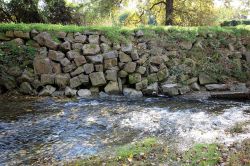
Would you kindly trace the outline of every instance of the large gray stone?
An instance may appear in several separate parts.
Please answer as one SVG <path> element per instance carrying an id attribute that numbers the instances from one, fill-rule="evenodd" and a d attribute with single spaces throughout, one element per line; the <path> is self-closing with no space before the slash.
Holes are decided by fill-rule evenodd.
<path id="1" fill-rule="evenodd" d="M 98 44 L 99 42 L 99 35 L 89 35 L 88 39 L 89 43 L 91 43 Z"/>
<path id="2" fill-rule="evenodd" d="M 190 41 L 183 41 L 179 43 L 181 49 L 188 50 L 190 50 L 192 47 L 193 43 Z"/>
<path id="3" fill-rule="evenodd" d="M 20 91 L 22 94 L 31 95 L 33 94 L 33 89 L 31 85 L 29 85 L 31 84 L 27 82 L 23 82 L 20 86 Z"/>
<path id="4" fill-rule="evenodd" d="M 73 97 L 76 96 L 77 92 L 78 91 L 69 87 L 66 87 L 65 90 L 65 95 L 69 97 Z"/>
<path id="5" fill-rule="evenodd" d="M 141 91 L 137 91 L 137 90 L 130 88 L 124 88 L 123 90 L 123 94 L 125 97 L 132 98 L 138 98 L 143 97 L 143 95 Z"/>
<path id="6" fill-rule="evenodd" d="M 244 92 L 248 91 L 248 87 L 247 89 L 246 83 L 235 83 L 237 84 L 232 84 L 230 87 L 230 91 L 233 91 Z"/>
<path id="7" fill-rule="evenodd" d="M 78 77 L 80 81 L 83 85 L 88 85 L 89 83 L 89 76 L 88 75 L 80 74 Z"/>
<path id="8" fill-rule="evenodd" d="M 86 74 L 90 74 L 90 73 L 94 72 L 94 65 L 90 63 L 86 63 L 88 64 L 84 64 L 83 68 L 84 66 L 84 70 Z"/>
<path id="9" fill-rule="evenodd" d="M 40 56 L 36 56 L 34 59 L 33 63 L 35 74 L 39 74 L 37 75 L 44 74 L 49 74 L 53 72 L 53 69 L 51 64 L 51 60 L 48 58 Z"/>
<path id="10" fill-rule="evenodd" d="M 158 73 L 157 71 L 157 75 L 158 81 L 162 81 L 166 79 L 169 75 L 169 72 L 167 68 L 166 68 L 162 70 L 161 69 Z"/>
<path id="11" fill-rule="evenodd" d="M 187 93 L 191 91 L 190 87 L 188 86 L 183 86 L 179 88 L 179 93 L 182 95 Z"/>
<path id="12" fill-rule="evenodd" d="M 89 62 L 94 63 L 94 64 L 103 63 L 103 56 L 99 54 L 100 55 L 91 56 L 87 56 L 86 58 Z"/>
<path id="13" fill-rule="evenodd" d="M 102 35 L 100 39 L 100 41 L 106 44 L 111 45 L 112 43 L 109 39 Z"/>
<path id="14" fill-rule="evenodd" d="M 86 63 L 87 62 L 84 56 L 78 56 L 74 58 L 74 63 L 75 61 L 76 66 L 80 66 Z"/>
<path id="15" fill-rule="evenodd" d="M 109 94 L 118 94 L 120 91 L 119 87 L 118 82 L 114 81 L 110 81 L 106 86 L 104 89 L 105 92 Z"/>
<path id="16" fill-rule="evenodd" d="M 48 85 L 44 87 L 39 94 L 39 96 L 49 96 L 53 94 L 56 90 L 56 88 L 50 85 Z"/>
<path id="17" fill-rule="evenodd" d="M 64 66 L 70 65 L 71 62 L 67 59 L 69 58 L 62 58 L 64 59 L 60 60 L 60 62 L 62 65 L 62 66 L 66 67 Z"/>
<path id="18" fill-rule="evenodd" d="M 154 83 L 158 81 L 158 77 L 156 73 L 155 73 L 148 75 L 147 79 L 148 79 L 149 84 L 150 84 Z"/>
<path id="19" fill-rule="evenodd" d="M 55 82 L 55 75 L 53 74 L 42 74 L 41 77 L 41 84 L 44 85 L 49 85 L 47 84 L 53 85 Z"/>
<path id="20" fill-rule="evenodd" d="M 85 44 L 83 47 L 83 54 L 86 55 L 94 55 L 100 53 L 100 49 L 101 50 L 99 45 L 97 44 Z"/>
<path id="21" fill-rule="evenodd" d="M 135 72 L 136 68 L 136 63 L 134 62 L 130 62 L 126 63 L 123 69 L 125 71 L 129 73 L 131 73 Z"/>
<path id="22" fill-rule="evenodd" d="M 146 79 L 145 79 L 140 82 L 136 83 L 135 88 L 136 86 L 136 90 L 142 90 L 147 88 L 148 84 L 148 80 Z"/>
<path id="23" fill-rule="evenodd" d="M 82 50 L 83 44 L 81 43 L 73 43 L 72 46 L 73 51 L 74 50 L 78 50 L 78 51 Z"/>
<path id="24" fill-rule="evenodd" d="M 120 62 L 127 63 L 127 62 L 131 62 L 132 60 L 130 56 L 122 52 L 119 52 L 119 56 Z"/>
<path id="25" fill-rule="evenodd" d="M 79 77 L 77 76 L 78 77 L 74 77 L 70 79 L 70 86 L 71 88 L 75 88 L 79 87 L 82 83 Z"/>
<path id="26" fill-rule="evenodd" d="M 190 86 L 192 90 L 196 91 L 200 91 L 200 87 L 197 82 L 195 82 L 190 85 Z"/>
<path id="27" fill-rule="evenodd" d="M 59 51 L 50 50 L 48 54 L 48 57 L 52 60 L 59 62 L 63 59 L 64 59 L 65 55 L 65 54 Z"/>
<path id="28" fill-rule="evenodd" d="M 73 63 L 72 63 L 68 65 L 63 68 L 63 72 L 66 73 L 68 73 L 76 69 L 77 68 L 75 64 Z"/>
<path id="29" fill-rule="evenodd" d="M 143 90 L 143 94 L 150 95 L 158 95 L 158 91 L 159 89 L 157 81 L 156 83 L 151 84 L 146 87 L 147 88 Z"/>
<path id="30" fill-rule="evenodd" d="M 74 42 L 77 43 L 82 43 L 82 44 L 86 43 L 87 37 L 86 35 L 77 35 L 76 37 L 75 35 Z"/>
<path id="31" fill-rule="evenodd" d="M 106 73 L 106 80 L 115 81 L 117 81 L 117 71 L 115 70 L 107 70 Z"/>
<path id="32" fill-rule="evenodd" d="M 118 56 L 118 52 L 116 51 L 110 51 L 108 52 L 103 54 L 103 58 L 106 59 L 111 59 L 119 57 Z"/>
<path id="33" fill-rule="evenodd" d="M 70 51 L 71 50 L 71 46 L 70 42 L 66 41 L 67 42 L 63 42 L 60 46 L 60 48 L 64 51 Z"/>
<path id="34" fill-rule="evenodd" d="M 72 60 L 76 57 L 80 56 L 80 52 L 77 50 L 70 50 L 72 51 L 68 51 L 66 55 L 68 59 Z"/>
<path id="35" fill-rule="evenodd" d="M 57 74 L 55 77 L 55 84 L 60 87 L 63 88 L 64 88 L 69 85 L 70 75 L 68 74 Z"/>
<path id="36" fill-rule="evenodd" d="M 143 75 L 143 73 L 144 75 L 146 71 L 146 67 L 140 66 L 136 69 L 136 73 L 137 72 Z"/>
<path id="37" fill-rule="evenodd" d="M 52 62 L 52 66 L 53 70 L 52 68 L 53 73 L 58 74 L 62 73 L 62 71 L 60 63 Z"/>
<path id="38" fill-rule="evenodd" d="M 229 90 L 229 86 L 225 84 L 209 84 L 205 85 L 206 89 L 210 91 L 224 91 Z"/>
<path id="39" fill-rule="evenodd" d="M 118 76 L 122 78 L 126 78 L 128 74 L 126 71 L 122 70 L 121 69 L 118 73 Z"/>
<path id="40" fill-rule="evenodd" d="M 41 46 L 45 46 L 51 49 L 56 50 L 58 47 L 58 43 L 57 43 L 54 41 L 52 39 L 49 33 L 45 32 L 43 32 L 39 34 L 33 38 L 34 40 L 38 42 Z"/>
<path id="41" fill-rule="evenodd" d="M 79 97 L 85 97 L 83 98 L 90 97 L 92 95 L 90 90 L 86 89 L 80 89 L 77 93 Z"/>
<path id="42" fill-rule="evenodd" d="M 103 72 L 96 72 L 89 74 L 90 79 L 93 86 L 101 86 L 106 84 L 106 80 Z"/>
<path id="43" fill-rule="evenodd" d="M 137 61 L 135 60 L 139 60 L 139 55 L 137 51 L 138 50 L 133 49 L 135 50 L 132 50 L 131 55 L 132 60 Z"/>
<path id="44" fill-rule="evenodd" d="M 150 63 L 154 64 L 155 65 L 161 65 L 159 64 L 163 63 L 163 61 L 162 56 L 154 56 L 150 57 Z"/>
<path id="45" fill-rule="evenodd" d="M 114 59 L 105 59 L 104 62 L 104 68 L 107 69 L 111 69 L 116 66 L 117 66 L 117 58 L 112 58 Z"/>
<path id="46" fill-rule="evenodd" d="M 20 31 L 16 31 L 15 29 L 14 34 L 14 36 L 18 38 L 29 39 L 30 39 L 30 35 L 29 32 Z"/>
<path id="47" fill-rule="evenodd" d="M 84 69 L 83 66 L 81 66 L 79 67 L 69 74 L 73 77 L 76 76 L 80 74 L 84 73 Z"/>
<path id="48" fill-rule="evenodd" d="M 164 94 L 168 95 L 169 96 L 174 96 L 179 95 L 178 86 L 177 84 L 163 84 L 161 87 Z"/>
<path id="49" fill-rule="evenodd" d="M 108 44 L 104 43 L 101 43 L 100 46 L 102 52 L 105 53 L 109 52 L 111 49 L 111 48 Z"/>
<path id="50" fill-rule="evenodd" d="M 104 68 L 102 64 L 98 64 L 96 65 L 95 66 L 95 71 L 99 72 L 103 72 Z"/>
<path id="51" fill-rule="evenodd" d="M 133 47 L 132 43 L 125 43 L 127 44 L 122 44 L 121 47 L 121 51 L 126 53 L 131 54 L 131 53 L 133 49 Z"/>
<path id="52" fill-rule="evenodd" d="M 199 83 L 202 85 L 210 84 L 214 84 L 218 82 L 214 79 L 212 78 L 210 78 L 212 77 L 204 73 L 200 73 L 199 76 Z"/>
<path id="53" fill-rule="evenodd" d="M 140 82 L 141 80 L 142 79 L 140 74 L 138 73 L 132 73 L 134 74 L 130 74 L 129 77 L 129 82 L 130 84 L 134 84 Z"/>

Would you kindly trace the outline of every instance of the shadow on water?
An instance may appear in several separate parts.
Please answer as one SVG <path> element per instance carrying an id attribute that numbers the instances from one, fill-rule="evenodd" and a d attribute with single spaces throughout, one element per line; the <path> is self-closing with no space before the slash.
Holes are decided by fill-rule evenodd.
<path id="1" fill-rule="evenodd" d="M 20 164 L 29 165 L 29 164 L 61 162 L 79 157 L 83 157 L 95 154 L 104 150 L 105 148 L 125 144 L 137 139 L 150 136 L 157 136 L 165 138 L 168 141 L 176 141 L 179 139 L 181 142 L 188 132 L 194 132 L 194 137 L 198 129 L 205 132 L 207 130 L 213 132 L 218 130 L 218 132 L 228 127 L 229 123 L 234 123 L 250 119 L 250 103 L 245 102 L 221 101 L 206 100 L 202 101 L 173 98 L 160 97 L 152 98 L 144 98 L 133 100 L 118 96 L 111 96 L 107 98 L 80 99 L 74 100 L 62 100 L 49 98 L 27 99 L 18 99 L 14 100 L 0 99 L 0 164 L 7 164 L 11 165 Z M 231 118 L 232 110 L 235 118 Z"/>

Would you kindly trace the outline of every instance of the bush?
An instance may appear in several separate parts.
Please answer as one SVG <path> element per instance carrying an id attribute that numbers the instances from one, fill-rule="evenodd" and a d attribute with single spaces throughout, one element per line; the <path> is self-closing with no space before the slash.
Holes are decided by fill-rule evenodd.
<path id="1" fill-rule="evenodd" d="M 223 21 L 225 22 L 221 23 L 221 26 L 231 26 L 246 25 L 250 25 L 250 20 L 232 20 L 230 21 Z"/>

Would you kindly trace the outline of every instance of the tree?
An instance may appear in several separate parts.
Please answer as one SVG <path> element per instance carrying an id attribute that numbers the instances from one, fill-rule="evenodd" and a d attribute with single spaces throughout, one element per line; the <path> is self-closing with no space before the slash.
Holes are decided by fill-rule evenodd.
<path id="1" fill-rule="evenodd" d="M 8 3 L 3 0 L 1 0 L 0 9 L 0 15 L 3 16 L 1 19 L 3 22 L 22 22 L 26 23 L 35 22 L 42 22 L 42 19 L 39 13 L 38 6 L 38 0 L 12 0 L 9 2 Z"/>
<path id="2" fill-rule="evenodd" d="M 72 24 L 72 18 L 73 8 L 68 6 L 66 6 L 66 2 L 63 0 L 46 0 L 46 4 L 47 4 L 44 9 L 44 15 L 48 14 L 47 15 L 47 21 L 50 23 L 55 23 L 68 24 Z"/>

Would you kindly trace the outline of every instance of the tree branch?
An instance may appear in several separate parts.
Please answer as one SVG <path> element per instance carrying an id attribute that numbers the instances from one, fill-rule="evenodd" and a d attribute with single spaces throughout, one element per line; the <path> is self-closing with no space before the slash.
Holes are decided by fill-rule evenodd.
<path id="1" fill-rule="evenodd" d="M 166 2 L 164 1 L 160 1 L 156 3 L 151 6 L 149 10 L 151 10 L 156 6 L 161 4 L 165 4 L 166 6 Z"/>

